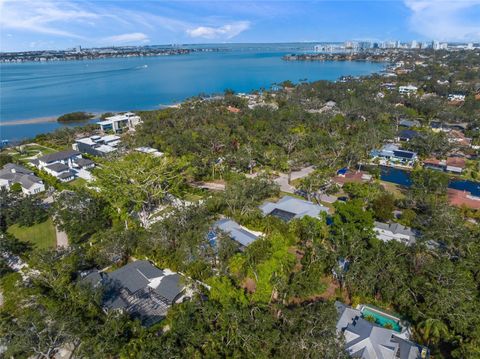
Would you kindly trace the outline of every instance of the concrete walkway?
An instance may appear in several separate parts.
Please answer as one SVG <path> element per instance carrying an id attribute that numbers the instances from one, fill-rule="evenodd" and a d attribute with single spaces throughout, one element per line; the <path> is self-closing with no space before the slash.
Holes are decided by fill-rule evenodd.
<path id="1" fill-rule="evenodd" d="M 56 232 L 56 236 L 57 248 L 64 247 L 62 248 L 67 248 L 68 246 L 68 238 L 66 233 L 60 230 L 59 229 L 56 225 L 55 228 Z"/>
<path id="2" fill-rule="evenodd" d="M 279 176 L 273 181 L 276 183 L 280 186 L 280 190 L 283 192 L 290 193 L 294 193 L 296 189 L 291 185 L 288 182 L 288 174 L 283 173 L 279 173 Z M 309 166 L 301 169 L 299 171 L 295 171 L 291 173 L 291 181 L 297 180 L 306 177 L 315 170 L 313 166 Z"/>

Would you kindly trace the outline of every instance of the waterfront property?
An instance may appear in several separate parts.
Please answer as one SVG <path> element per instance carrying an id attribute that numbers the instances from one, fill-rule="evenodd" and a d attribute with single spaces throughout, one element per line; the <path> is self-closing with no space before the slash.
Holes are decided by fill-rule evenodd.
<path id="1" fill-rule="evenodd" d="M 0 171 L 0 188 L 4 188 L 9 189 L 15 184 L 20 184 L 22 193 L 28 195 L 36 194 L 45 191 L 45 186 L 40 178 L 34 175 L 34 172 L 22 166 L 16 164 L 6 163 Z"/>
<path id="2" fill-rule="evenodd" d="M 385 242 L 393 240 L 409 245 L 413 244 L 416 239 L 416 233 L 410 228 L 402 225 L 398 223 L 384 223 L 375 221 L 374 224 L 374 230 L 377 234 L 377 238 Z"/>
<path id="3" fill-rule="evenodd" d="M 116 135 L 110 135 L 100 136 L 96 135 L 94 136 L 86 137 L 84 138 L 76 139 L 74 144 L 72 144 L 72 149 L 82 153 L 89 154 L 94 156 L 103 157 L 118 150 L 117 147 L 120 143 L 120 137 Z"/>
<path id="4" fill-rule="evenodd" d="M 144 326 L 150 326 L 165 318 L 168 310 L 173 304 L 181 302 L 185 297 L 186 288 L 183 282 L 183 277 L 179 274 L 166 269 L 162 270 L 156 267 L 148 261 L 144 260 L 139 260 L 130 263 L 110 273 L 95 270 L 85 275 L 81 282 L 90 285 L 95 288 L 103 288 L 102 305 L 105 311 L 113 310 L 117 310 L 125 312 L 131 315 L 135 319 L 139 319 Z"/>
<path id="5" fill-rule="evenodd" d="M 409 335 L 407 329 L 401 326 L 399 319 L 375 309 L 367 306 L 361 306 L 356 309 L 349 307 L 342 303 L 337 301 L 335 305 L 338 313 L 337 332 L 343 334 L 345 341 L 345 349 L 350 356 L 355 358 L 370 359 L 425 359 L 429 358 L 429 349 L 419 345 L 409 340 Z"/>
<path id="6" fill-rule="evenodd" d="M 445 160 L 440 160 L 436 158 L 432 158 L 426 159 L 423 163 L 425 168 L 444 171 L 459 174 L 463 172 L 466 166 L 466 162 L 464 158 L 458 157 L 449 157 Z"/>
<path id="7" fill-rule="evenodd" d="M 343 168 L 337 171 L 337 176 L 334 177 L 333 180 L 336 184 L 342 187 L 345 183 L 357 183 L 368 182 L 372 180 L 372 175 L 362 171 L 357 171 L 353 172 L 351 171 L 347 168 Z"/>
<path id="8" fill-rule="evenodd" d="M 260 237 L 261 233 L 252 231 L 242 226 L 236 222 L 228 218 L 224 218 L 217 221 L 213 224 L 208 236 L 211 244 L 215 246 L 218 236 L 218 231 L 221 231 L 225 233 L 229 236 L 235 241 L 240 244 L 241 248 L 242 249 L 252 243 Z"/>
<path id="9" fill-rule="evenodd" d="M 329 213 L 329 208 L 315 204 L 309 201 L 303 200 L 289 196 L 285 196 L 277 202 L 267 202 L 260 206 L 260 209 L 265 216 L 270 215 L 277 217 L 286 222 L 296 218 L 302 218 L 306 216 L 317 218 L 323 213 Z"/>
<path id="10" fill-rule="evenodd" d="M 67 182 L 71 181 L 77 177 L 80 177 L 90 181 L 92 177 L 88 170 L 94 167 L 95 165 L 93 161 L 83 158 L 80 152 L 73 150 L 67 150 L 46 155 L 31 161 L 30 163 L 38 168 L 55 177 L 62 182 Z"/>
<path id="11" fill-rule="evenodd" d="M 128 112 L 123 114 L 108 117 L 104 120 L 99 122 L 98 123 L 102 132 L 107 132 L 112 131 L 115 133 L 119 133 L 125 130 L 134 130 L 137 125 L 141 122 L 141 118 L 133 113 L 132 112 Z"/>
<path id="12" fill-rule="evenodd" d="M 386 144 L 379 150 L 372 150 L 370 154 L 372 159 L 380 159 L 381 162 L 386 162 L 383 164 L 396 164 L 409 167 L 413 166 L 417 159 L 417 153 L 413 152 L 414 151 L 402 150 L 397 144 Z"/>

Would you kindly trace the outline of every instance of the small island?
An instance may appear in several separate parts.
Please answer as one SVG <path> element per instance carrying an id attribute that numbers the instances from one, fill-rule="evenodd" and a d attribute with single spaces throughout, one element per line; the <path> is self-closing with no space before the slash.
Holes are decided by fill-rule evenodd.
<path id="1" fill-rule="evenodd" d="M 95 115 L 90 113 L 82 112 L 71 112 L 73 113 L 68 113 L 61 116 L 57 118 L 57 122 L 62 123 L 71 123 L 87 121 L 95 117 Z"/>

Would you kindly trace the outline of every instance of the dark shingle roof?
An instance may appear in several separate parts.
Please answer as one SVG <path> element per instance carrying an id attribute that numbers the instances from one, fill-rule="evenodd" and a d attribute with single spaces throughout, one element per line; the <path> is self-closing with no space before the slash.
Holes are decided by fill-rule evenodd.
<path id="1" fill-rule="evenodd" d="M 33 171 L 30 170 L 22 166 L 16 164 L 10 163 L 8 163 L 3 166 L 4 171 L 5 170 L 9 170 L 7 171 L 12 172 L 23 174 L 33 174 Z"/>
<path id="2" fill-rule="evenodd" d="M 169 302 L 173 302 L 178 295 L 182 292 L 184 288 L 181 283 L 181 279 L 180 275 L 176 274 L 172 274 L 164 277 L 161 281 L 159 285 L 154 289 L 156 293 L 168 300 Z"/>
<path id="3" fill-rule="evenodd" d="M 81 167 L 86 167 L 91 165 L 95 163 L 91 160 L 83 158 L 79 158 L 75 160 L 76 165 L 77 164 Z"/>
<path id="4" fill-rule="evenodd" d="M 399 132 L 398 135 L 399 138 L 412 139 L 418 137 L 420 137 L 420 135 L 417 131 L 411 130 L 403 130 Z"/>
<path id="5" fill-rule="evenodd" d="M 70 168 L 66 165 L 62 163 L 53 163 L 53 164 L 46 166 L 46 168 L 53 171 L 58 173 L 62 172 L 70 170 L 68 169 Z"/>
<path id="6" fill-rule="evenodd" d="M 132 294 L 139 290 L 145 287 L 149 284 L 149 279 L 154 279 L 152 278 L 163 276 L 164 272 L 157 268 L 147 261 L 136 261 L 128 264 L 111 273 L 109 273 L 109 277 L 113 280 L 118 282 L 121 286 L 128 289 Z"/>
<path id="7" fill-rule="evenodd" d="M 59 161 L 68 159 L 75 156 L 80 155 L 80 152 L 72 150 L 65 150 L 67 151 L 62 151 L 51 154 L 45 155 L 39 158 L 39 161 L 47 163 Z"/>
<path id="8" fill-rule="evenodd" d="M 73 172 L 69 171 L 65 172 L 64 172 L 59 175 L 58 178 L 63 179 L 67 179 L 75 176 L 75 174 Z"/>

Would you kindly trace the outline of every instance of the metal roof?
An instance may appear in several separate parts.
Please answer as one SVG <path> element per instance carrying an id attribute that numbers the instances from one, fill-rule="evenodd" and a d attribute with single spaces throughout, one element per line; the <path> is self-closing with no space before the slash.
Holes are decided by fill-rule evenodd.
<path id="1" fill-rule="evenodd" d="M 285 196 L 276 203 L 270 202 L 264 203 L 260 208 L 264 215 L 276 215 L 283 219 L 288 221 L 293 218 L 301 218 L 305 216 L 315 217 L 319 216 L 322 211 L 328 213 L 329 209 L 326 207 L 319 205 L 313 203 L 308 201 L 289 196 Z"/>
<path id="2" fill-rule="evenodd" d="M 244 246 L 248 246 L 250 244 L 258 238 L 258 236 L 250 232 L 243 228 L 236 222 L 230 219 L 226 218 L 218 221 L 213 224 L 214 229 L 219 229 L 223 231 L 228 234 L 231 238 L 239 243 Z"/>

